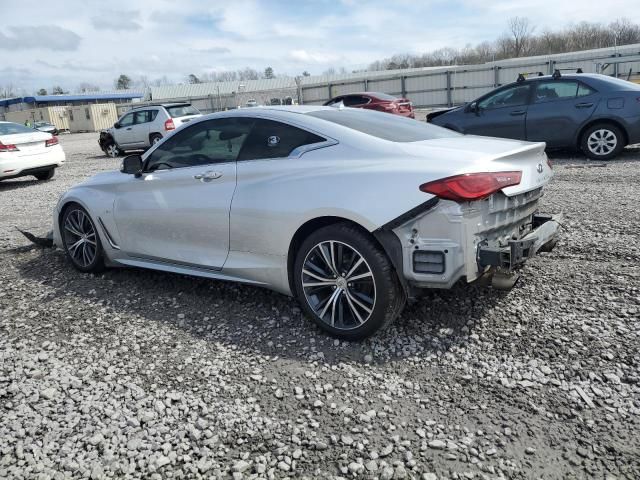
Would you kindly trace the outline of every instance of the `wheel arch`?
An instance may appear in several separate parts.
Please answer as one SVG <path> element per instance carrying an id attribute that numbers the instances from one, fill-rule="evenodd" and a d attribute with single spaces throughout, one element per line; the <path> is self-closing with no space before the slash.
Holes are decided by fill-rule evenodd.
<path id="1" fill-rule="evenodd" d="M 609 118 L 598 118 L 594 119 L 590 119 L 583 127 L 581 127 L 574 142 L 574 144 L 579 150 L 582 142 L 582 138 L 586 130 L 597 124 L 609 124 L 619 128 L 624 136 L 624 146 L 628 145 L 629 138 L 629 134 L 626 129 L 623 123 L 617 120 Z"/>
<path id="2" fill-rule="evenodd" d="M 385 253 L 390 260 L 403 289 L 407 292 L 408 288 L 406 281 L 402 272 L 402 249 L 400 241 L 392 231 L 383 229 L 378 229 L 373 232 L 371 232 L 355 221 L 343 217 L 335 216 L 323 216 L 311 219 L 302 224 L 295 232 L 290 242 L 287 257 L 287 278 L 291 292 L 295 295 L 294 266 L 297 252 L 304 241 L 309 235 L 321 228 L 331 225 L 342 223 L 346 223 L 356 227 L 371 238 Z"/>

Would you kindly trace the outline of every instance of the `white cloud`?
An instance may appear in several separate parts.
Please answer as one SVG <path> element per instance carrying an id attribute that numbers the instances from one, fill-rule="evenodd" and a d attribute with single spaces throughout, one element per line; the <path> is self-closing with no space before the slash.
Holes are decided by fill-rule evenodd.
<path id="1" fill-rule="evenodd" d="M 338 61 L 340 59 L 339 55 L 329 53 L 313 52 L 309 52 L 300 48 L 299 50 L 292 50 L 290 53 L 290 58 L 296 62 L 309 64 L 310 63 L 327 64 Z"/>

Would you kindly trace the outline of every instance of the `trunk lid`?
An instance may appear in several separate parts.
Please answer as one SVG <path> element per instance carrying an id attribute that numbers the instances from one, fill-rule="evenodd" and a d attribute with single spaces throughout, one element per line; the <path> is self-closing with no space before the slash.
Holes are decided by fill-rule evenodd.
<path id="1" fill-rule="evenodd" d="M 550 181 L 553 175 L 553 171 L 545 153 L 545 143 L 534 143 L 522 141 L 465 135 L 435 139 L 419 142 L 397 143 L 404 153 L 414 156 L 424 156 L 428 158 L 442 158 L 443 160 L 438 166 L 444 177 L 467 173 L 495 172 L 508 171 L 522 171 L 521 183 L 501 190 L 509 197 L 540 188 Z M 430 170 L 435 166 L 429 165 Z"/>
<path id="2" fill-rule="evenodd" d="M 25 156 L 36 155 L 44 152 L 47 147 L 45 145 L 46 140 L 52 138 L 52 135 L 48 133 L 37 131 L 32 132 L 34 133 L 23 133 L 0 136 L 0 142 L 6 145 L 15 145 L 18 149 L 18 151 L 14 153 L 18 156 Z"/>

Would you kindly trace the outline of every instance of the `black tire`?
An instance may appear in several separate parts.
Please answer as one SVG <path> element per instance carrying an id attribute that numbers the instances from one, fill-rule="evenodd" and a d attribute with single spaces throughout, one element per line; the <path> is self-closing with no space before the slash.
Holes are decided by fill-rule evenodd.
<path id="1" fill-rule="evenodd" d="M 616 157 L 625 147 L 625 138 L 624 134 L 619 127 L 609 123 L 602 122 L 592 125 L 583 132 L 580 142 L 580 146 L 583 153 L 589 158 L 595 160 L 610 160 Z"/>
<path id="2" fill-rule="evenodd" d="M 104 270 L 104 253 L 96 225 L 84 208 L 78 204 L 74 203 L 65 208 L 60 224 L 60 230 L 65 252 L 68 259 L 75 268 L 80 271 L 86 273 L 96 273 Z M 86 240 L 78 246 L 76 244 L 81 240 L 83 235 Z M 87 256 L 91 255 L 90 261 L 86 261 L 85 253 Z M 89 232 L 93 231 L 93 237 Z"/>
<path id="3" fill-rule="evenodd" d="M 42 181 L 50 180 L 54 176 L 55 172 L 55 168 L 50 168 L 50 169 L 44 172 L 37 173 L 33 176 L 35 176 L 37 180 Z"/>
<path id="4" fill-rule="evenodd" d="M 111 158 L 116 158 L 122 154 L 122 152 L 117 145 L 113 140 L 109 140 L 104 146 L 104 150 L 105 154 Z"/>
<path id="5" fill-rule="evenodd" d="M 367 337 L 389 325 L 400 313 L 406 302 L 406 297 L 393 266 L 385 253 L 368 233 L 349 223 L 339 223 L 320 228 L 305 239 L 298 250 L 294 264 L 294 292 L 306 314 L 322 329 L 334 336 L 348 340 L 359 340 Z M 334 269 L 329 262 L 323 260 L 330 250 L 335 253 Z M 321 285 L 314 285 L 314 281 L 320 281 Z M 338 276 L 330 272 L 337 270 Z M 303 272 L 313 272 L 313 276 Z"/>
<path id="6" fill-rule="evenodd" d="M 152 147 L 157 143 L 163 138 L 161 134 L 157 133 L 153 133 L 155 134 L 151 134 L 149 138 L 150 140 L 150 146 Z"/>

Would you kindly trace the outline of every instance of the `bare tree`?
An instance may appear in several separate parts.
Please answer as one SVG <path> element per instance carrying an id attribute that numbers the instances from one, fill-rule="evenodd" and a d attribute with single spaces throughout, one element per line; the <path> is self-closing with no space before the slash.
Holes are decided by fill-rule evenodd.
<path id="1" fill-rule="evenodd" d="M 513 54 L 514 57 L 519 57 L 527 54 L 527 50 L 529 45 L 534 28 L 527 18 L 516 16 L 508 20 L 508 33 L 512 42 Z"/>

